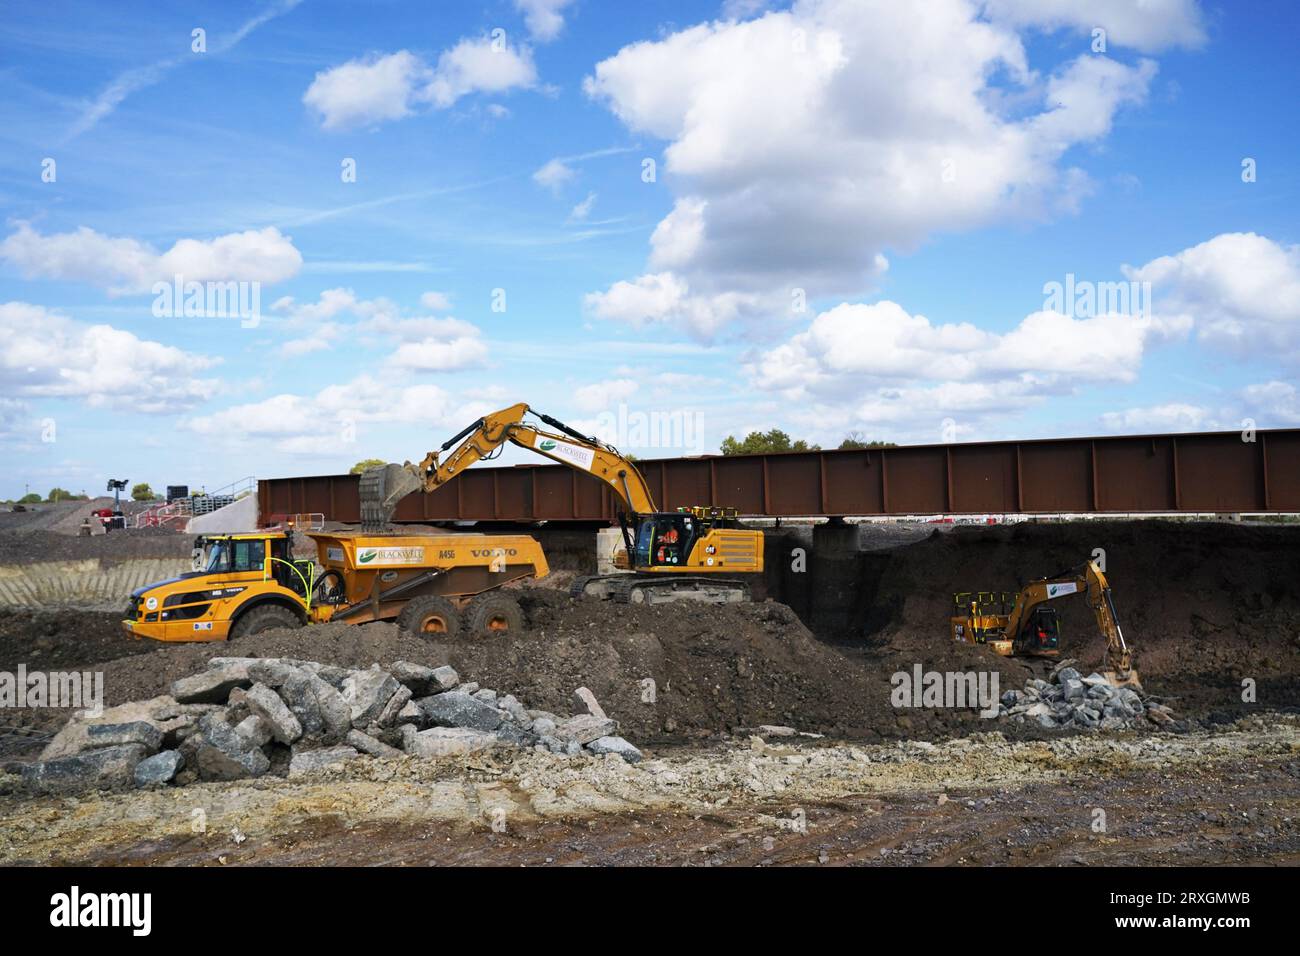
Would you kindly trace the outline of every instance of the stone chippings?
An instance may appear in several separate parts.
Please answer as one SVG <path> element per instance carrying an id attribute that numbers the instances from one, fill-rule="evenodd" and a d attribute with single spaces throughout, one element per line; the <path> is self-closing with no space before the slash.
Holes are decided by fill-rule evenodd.
<path id="1" fill-rule="evenodd" d="M 618 727 L 586 687 L 574 691 L 576 714 L 567 716 L 529 709 L 513 695 L 464 682 L 451 666 L 432 668 L 406 662 L 352 669 L 287 658 L 213 658 L 204 671 L 174 681 L 168 695 L 116 707 L 99 718 L 73 717 L 42 754 L 40 761 L 21 768 L 23 784 L 33 792 L 51 794 L 189 785 L 196 782 L 247 779 L 271 774 L 292 777 L 331 772 L 350 759 L 431 759 L 469 755 L 492 749 L 535 750 L 570 756 L 619 757 L 631 764 L 643 760 L 642 752 L 617 733 Z"/>
<path id="2" fill-rule="evenodd" d="M 1131 687 L 1117 687 L 1096 671 L 1084 677 L 1073 667 L 1074 661 L 1066 659 L 1053 668 L 1048 680 L 1030 679 L 1023 690 L 1009 690 L 1000 697 L 999 716 L 1017 722 L 1033 722 L 1046 729 L 1112 730 L 1161 728 L 1173 724 L 1176 719 L 1171 709 Z"/>

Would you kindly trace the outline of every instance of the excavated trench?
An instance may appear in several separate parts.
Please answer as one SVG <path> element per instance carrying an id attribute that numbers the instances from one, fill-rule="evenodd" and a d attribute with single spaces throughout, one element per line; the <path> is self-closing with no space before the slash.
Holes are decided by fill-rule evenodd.
<path id="1" fill-rule="evenodd" d="M 349 665 L 405 659 L 428 664 L 450 663 L 466 676 L 544 708 L 565 709 L 575 687 L 589 686 L 634 741 L 656 744 L 686 743 L 770 722 L 848 739 L 942 738 L 991 728 L 970 710 L 897 710 L 889 703 L 890 675 L 921 665 L 924 670 L 995 672 L 1002 689 L 1019 688 L 1044 664 L 999 658 L 983 648 L 954 645 L 947 638 L 952 592 L 975 589 L 1012 590 L 1032 579 L 1061 571 L 1103 551 L 1118 610 L 1148 692 L 1166 698 L 1180 718 L 1209 724 L 1246 713 L 1300 707 L 1300 592 L 1293 572 L 1300 560 L 1300 528 L 1158 521 L 959 527 L 941 534 L 922 528 L 781 529 L 768 537 L 768 596 L 780 595 L 788 605 L 636 607 L 570 599 L 564 591 L 537 586 L 518 591 L 532 628 L 528 634 L 497 643 L 431 642 L 402 634 L 393 624 L 327 625 L 260 635 L 232 645 L 161 645 L 131 640 L 118 631 L 117 614 L 51 608 L 0 612 L 0 671 L 34 667 L 103 669 L 109 705 L 164 693 L 171 680 L 198 669 L 209 657 L 230 655 L 291 656 Z M 1077 658 L 1085 671 L 1100 666 L 1104 647 L 1091 614 L 1080 599 L 1060 600 L 1063 655 Z M 54 726 L 67 715 L 34 711 L 22 718 L 34 727 Z M 997 728 L 1019 736 L 1038 736 L 1039 729 L 999 722 Z M 1255 701 L 1243 700 L 1243 686 L 1254 686 Z"/>

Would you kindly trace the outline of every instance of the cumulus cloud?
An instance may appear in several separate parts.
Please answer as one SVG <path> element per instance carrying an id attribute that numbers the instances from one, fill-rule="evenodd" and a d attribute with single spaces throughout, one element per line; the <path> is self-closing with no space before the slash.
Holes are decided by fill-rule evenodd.
<path id="1" fill-rule="evenodd" d="M 515 8 L 523 14 L 525 25 L 533 39 L 539 42 L 550 42 L 558 37 L 564 26 L 564 10 L 572 4 L 574 0 L 515 0 Z"/>
<path id="2" fill-rule="evenodd" d="M 1158 432 L 1208 430 L 1219 426 L 1213 423 L 1212 411 L 1201 406 L 1180 402 L 1171 402 L 1158 405 L 1131 408 L 1118 412 L 1105 413 L 1100 417 L 1104 426 L 1113 431 L 1130 433 L 1143 431 Z"/>
<path id="3" fill-rule="evenodd" d="M 582 413 L 591 413 L 610 410 L 633 395 L 638 389 L 638 382 L 629 378 L 619 378 L 595 382 L 578 388 L 573 392 L 573 404 Z"/>
<path id="4" fill-rule="evenodd" d="M 422 58 L 404 49 L 387 55 L 373 54 L 318 73 L 302 98 L 305 105 L 316 113 L 323 129 L 334 131 L 406 118 L 426 104 L 444 110 L 472 93 L 501 93 L 536 85 L 537 75 L 529 49 L 497 45 L 489 38 L 464 38 L 453 47 L 443 52 L 434 66 L 429 66 Z"/>
<path id="5" fill-rule="evenodd" d="M 14 301 L 0 304 L 0 336 L 6 344 L 0 355 L 0 388 L 7 396 L 76 399 L 90 406 L 153 413 L 184 411 L 216 395 L 220 383 L 197 374 L 218 364 L 219 360 L 148 340 L 106 324 L 83 324 L 37 305 Z"/>
<path id="6" fill-rule="evenodd" d="M 388 359 L 389 365 L 402 370 L 448 371 L 482 365 L 489 353 L 477 325 L 449 316 L 405 315 L 398 304 L 386 298 L 362 299 L 351 289 L 336 288 L 323 291 L 316 302 L 299 303 L 289 296 L 275 302 L 271 310 L 284 318 L 285 327 L 290 330 L 300 330 L 305 334 L 285 342 L 281 348 L 285 355 L 296 356 L 331 348 L 340 341 L 363 341 L 375 338 L 394 342 L 398 345 Z M 442 293 L 428 292 L 421 297 L 422 306 L 444 308 L 450 303 Z"/>
<path id="7" fill-rule="evenodd" d="M 1287 246 L 1253 233 L 1226 233 L 1171 255 L 1163 256 L 1124 272 L 1131 281 L 1150 282 L 1155 311 L 1194 326 L 1199 339 L 1239 357 L 1260 356 L 1300 362 L 1300 245 Z"/>
<path id="8" fill-rule="evenodd" d="M 1040 74 L 1029 69 L 1020 37 L 1012 26 L 980 18 L 980 6 L 969 0 L 908 4 L 871 0 L 800 0 L 789 11 L 773 11 L 753 20 L 706 23 L 626 47 L 599 63 L 584 83 L 587 94 L 607 106 L 629 129 L 668 141 L 663 160 L 678 200 L 651 239 L 648 276 L 669 272 L 691 290 L 670 321 L 690 329 L 695 322 L 715 329 L 730 321 L 709 313 L 717 295 L 738 292 L 756 297 L 735 317 L 774 315 L 798 288 L 811 298 L 864 292 L 887 266 L 886 251 L 911 249 L 935 232 L 975 228 L 1001 219 L 1044 217 L 1073 207 L 1088 179 L 1063 161 L 1070 148 L 1105 137 L 1119 109 L 1143 102 L 1157 66 L 1146 59 L 1130 64 L 1087 53 Z"/>
<path id="9" fill-rule="evenodd" d="M 1168 333 L 1153 317 L 1115 314 L 1076 318 L 1050 311 L 1033 312 L 1007 333 L 988 332 L 968 323 L 936 324 L 888 300 L 872 304 L 842 304 L 817 315 L 805 329 L 778 346 L 757 352 L 746 367 L 751 384 L 803 407 L 851 409 L 848 415 L 837 411 L 842 425 L 916 425 L 950 416 L 963 419 L 966 427 L 988 415 L 1017 412 L 1052 395 L 1070 394 L 1083 384 L 1102 382 L 1135 382 L 1147 347 Z"/>
<path id="10" fill-rule="evenodd" d="M 147 294 L 156 282 L 172 283 L 178 275 L 186 282 L 243 281 L 271 284 L 291 278 L 300 271 L 303 259 L 291 240 L 273 227 L 223 235 L 210 240 L 183 238 L 161 254 L 150 245 L 129 237 L 109 237 L 83 226 L 72 232 L 42 235 L 25 222 L 18 222 L 15 230 L 0 245 L 0 258 L 27 277 L 85 282 L 104 288 L 112 295 Z"/>
<path id="11" fill-rule="evenodd" d="M 556 192 L 576 176 L 575 170 L 561 159 L 556 158 L 550 160 L 534 172 L 532 178 L 539 185 Z"/>
<path id="12" fill-rule="evenodd" d="M 488 410 L 481 401 L 465 402 L 454 399 L 448 391 L 434 384 L 399 383 L 365 374 L 344 383 L 332 384 L 311 395 L 284 393 L 256 402 L 238 405 L 204 416 L 193 417 L 183 422 L 184 429 L 235 445 L 257 442 L 291 454 L 338 456 L 341 443 L 353 442 L 364 426 L 411 425 L 421 428 L 459 426 Z"/>

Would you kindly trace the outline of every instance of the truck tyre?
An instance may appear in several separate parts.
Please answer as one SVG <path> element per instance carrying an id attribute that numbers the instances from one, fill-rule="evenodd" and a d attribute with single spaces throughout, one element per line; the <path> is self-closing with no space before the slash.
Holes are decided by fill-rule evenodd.
<path id="1" fill-rule="evenodd" d="M 404 606 L 397 618 L 398 627 L 416 636 L 434 639 L 457 636 L 461 627 L 461 617 L 459 611 L 453 602 L 442 596 L 431 595 L 413 598 Z"/>
<path id="2" fill-rule="evenodd" d="M 301 620 L 289 609 L 274 605 L 263 605 L 249 610 L 241 614 L 230 630 L 228 637 L 232 640 L 253 635 L 276 628 L 296 628 L 302 626 Z"/>
<path id="3" fill-rule="evenodd" d="M 508 637 L 522 632 L 525 628 L 523 611 L 517 601 L 505 594 L 490 592 L 478 596 L 471 601 L 466 614 L 465 630 L 466 636 L 475 639 L 494 639 Z"/>

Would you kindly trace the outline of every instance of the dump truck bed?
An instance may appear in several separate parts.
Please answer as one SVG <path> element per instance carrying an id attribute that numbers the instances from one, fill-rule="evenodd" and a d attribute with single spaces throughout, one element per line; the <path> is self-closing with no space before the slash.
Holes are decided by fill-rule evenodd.
<path id="1" fill-rule="evenodd" d="M 534 577 L 544 577 L 549 570 L 542 548 L 534 539 L 526 535 L 449 534 L 416 534 L 390 535 L 359 532 L 311 532 L 306 535 L 316 541 L 319 563 L 326 568 L 334 568 L 347 573 L 368 571 L 374 569 L 447 569 L 455 567 L 489 567 L 506 565 L 532 565 Z"/>

